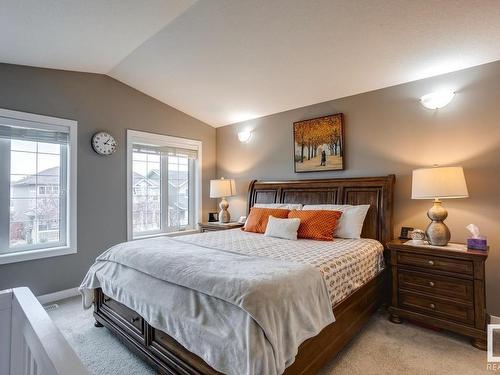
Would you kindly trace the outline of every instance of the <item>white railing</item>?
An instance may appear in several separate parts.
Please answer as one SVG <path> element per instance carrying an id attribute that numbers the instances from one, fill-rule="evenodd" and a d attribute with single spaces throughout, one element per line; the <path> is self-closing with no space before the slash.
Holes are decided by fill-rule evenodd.
<path id="1" fill-rule="evenodd" d="M 10 290 L 0 291 L 0 375 L 88 375 L 87 371 L 77 356 L 36 298 L 28 288 L 15 288 Z"/>

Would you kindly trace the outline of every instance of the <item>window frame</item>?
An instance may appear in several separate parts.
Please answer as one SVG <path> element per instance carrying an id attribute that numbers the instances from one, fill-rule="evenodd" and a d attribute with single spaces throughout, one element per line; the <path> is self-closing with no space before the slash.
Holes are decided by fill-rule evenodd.
<path id="1" fill-rule="evenodd" d="M 127 129 L 127 134 L 126 138 L 127 146 L 127 241 L 151 237 L 171 235 L 196 231 L 197 224 L 202 216 L 202 141 L 184 138 L 148 132 Z M 161 147 L 171 147 L 189 149 L 197 151 L 198 157 L 194 162 L 193 175 L 193 190 L 194 202 L 189 202 L 190 208 L 193 207 L 193 228 L 177 231 L 168 231 L 164 230 L 147 232 L 143 232 L 144 234 L 134 236 L 133 227 L 133 144 L 138 144 L 153 145 Z M 166 194 L 168 197 L 168 192 L 164 192 L 162 187 L 161 195 Z M 162 202 L 162 209 L 166 206 Z M 160 198 L 161 201 L 167 201 Z M 161 166 L 163 172 L 163 166 Z"/>
<path id="2" fill-rule="evenodd" d="M 78 122 L 73 120 L 59 118 L 36 114 L 5 109 L 0 108 L 0 117 L 8 124 L 9 120 L 14 123 L 17 121 L 25 121 L 33 123 L 33 128 L 46 129 L 52 129 L 59 126 L 68 128 L 69 138 L 65 172 L 61 170 L 61 173 L 67 173 L 65 190 L 66 198 L 66 206 L 63 208 L 66 212 L 66 224 L 62 232 L 66 234 L 66 244 L 62 246 L 44 247 L 40 248 L 23 250 L 22 248 L 17 251 L 6 251 L 0 248 L 0 264 L 5 264 L 31 260 L 77 253 L 77 143 L 77 130 Z M 9 206 L 10 204 L 10 188 L 9 190 Z"/>

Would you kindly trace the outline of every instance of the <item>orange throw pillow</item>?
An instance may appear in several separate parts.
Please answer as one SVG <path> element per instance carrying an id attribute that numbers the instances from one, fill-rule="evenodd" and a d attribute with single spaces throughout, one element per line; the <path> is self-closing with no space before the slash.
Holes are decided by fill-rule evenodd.
<path id="1" fill-rule="evenodd" d="M 264 233 L 266 229 L 269 218 L 271 216 L 278 218 L 287 218 L 290 211 L 287 209 L 260 208 L 259 208 L 252 207 L 249 215 L 246 221 L 245 225 L 242 229 L 248 232 Z"/>
<path id="2" fill-rule="evenodd" d="M 291 210 L 287 218 L 299 218 L 301 221 L 298 231 L 298 238 L 310 239 L 328 241 L 333 241 L 333 234 L 338 222 L 338 219 L 341 217 L 342 213 L 338 211 L 328 210 Z"/>

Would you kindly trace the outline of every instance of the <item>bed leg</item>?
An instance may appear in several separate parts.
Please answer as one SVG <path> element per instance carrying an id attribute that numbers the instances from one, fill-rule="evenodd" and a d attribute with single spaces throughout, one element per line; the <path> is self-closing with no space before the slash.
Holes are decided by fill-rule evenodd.
<path id="1" fill-rule="evenodd" d="M 402 322 L 402 319 L 397 314 L 391 313 L 389 319 L 392 323 L 399 324 L 403 323 Z"/>
<path id="2" fill-rule="evenodd" d="M 94 326 L 98 328 L 102 328 L 103 326 L 101 323 L 96 320 L 94 324 Z"/>
<path id="3" fill-rule="evenodd" d="M 481 350 L 486 351 L 487 349 L 487 344 L 486 340 L 478 338 L 473 338 L 471 341 L 471 345 L 476 348 Z"/>

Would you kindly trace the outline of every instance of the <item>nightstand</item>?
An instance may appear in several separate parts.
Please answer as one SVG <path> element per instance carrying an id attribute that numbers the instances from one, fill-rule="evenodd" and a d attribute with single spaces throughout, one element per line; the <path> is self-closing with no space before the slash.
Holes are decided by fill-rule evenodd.
<path id="1" fill-rule="evenodd" d="M 396 240 L 387 244 L 390 254 L 390 260 L 392 272 L 392 301 L 389 310 L 391 314 L 390 319 L 393 323 L 402 323 L 401 318 L 405 318 L 431 326 L 444 329 L 470 337 L 472 346 L 486 351 L 486 330 L 485 263 L 488 255 L 488 251 L 464 250 L 453 250 L 446 247 L 440 248 L 425 246 L 415 246 L 404 243 L 408 240 Z"/>
<path id="2" fill-rule="evenodd" d="M 244 224 L 237 222 L 222 223 L 216 222 L 202 222 L 204 223 L 199 223 L 200 229 L 203 234 L 203 232 L 216 231 L 225 230 L 239 228 L 243 227 Z"/>

